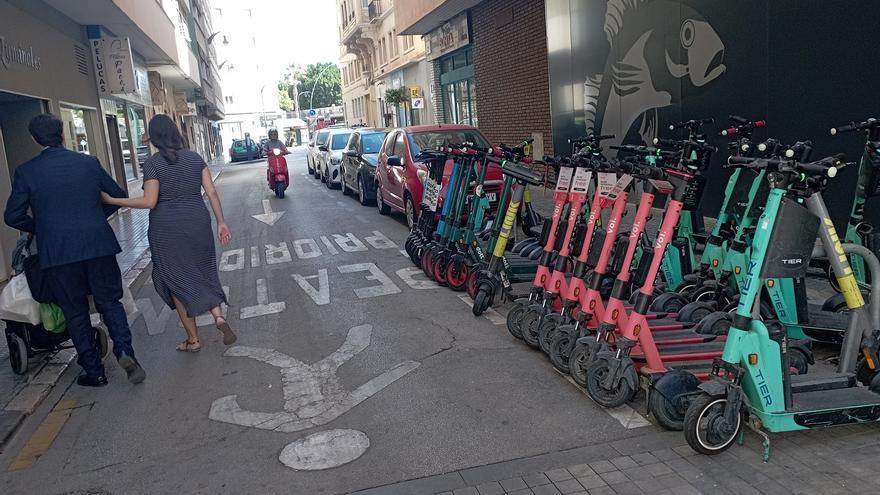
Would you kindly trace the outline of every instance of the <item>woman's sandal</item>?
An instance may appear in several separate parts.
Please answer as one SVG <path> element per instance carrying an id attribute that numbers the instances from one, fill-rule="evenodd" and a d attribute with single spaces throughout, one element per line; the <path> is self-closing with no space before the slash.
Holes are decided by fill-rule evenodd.
<path id="1" fill-rule="evenodd" d="M 215 318 L 215 323 L 217 328 L 223 335 L 223 343 L 228 346 L 233 344 L 237 341 L 237 337 L 224 317 L 220 317 Z"/>
<path id="2" fill-rule="evenodd" d="M 194 342 L 186 340 L 177 345 L 176 349 L 177 351 L 193 353 L 199 352 L 201 350 L 201 346 L 199 340 L 195 340 Z"/>

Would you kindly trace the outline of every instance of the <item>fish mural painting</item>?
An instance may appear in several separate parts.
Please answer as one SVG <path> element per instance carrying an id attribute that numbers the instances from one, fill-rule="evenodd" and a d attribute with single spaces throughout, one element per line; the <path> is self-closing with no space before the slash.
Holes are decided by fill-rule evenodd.
<path id="1" fill-rule="evenodd" d="M 701 14 L 689 6 L 671 0 L 608 0 L 604 20 L 604 30 L 607 43 L 607 61 L 602 72 L 587 75 L 584 82 L 584 121 L 586 130 L 601 129 L 601 134 L 613 134 L 617 137 L 607 145 L 649 143 L 657 136 L 660 124 L 658 110 L 680 102 L 683 92 L 692 93 L 708 86 L 724 74 L 726 68 L 723 62 L 725 48 L 722 38 Z"/>

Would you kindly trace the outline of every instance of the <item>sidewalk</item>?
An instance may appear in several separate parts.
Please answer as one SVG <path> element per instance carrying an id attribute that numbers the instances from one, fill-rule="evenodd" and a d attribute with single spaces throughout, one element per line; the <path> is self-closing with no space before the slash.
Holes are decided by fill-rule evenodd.
<path id="1" fill-rule="evenodd" d="M 682 432 L 660 432 L 604 444 L 600 444 L 478 467 L 366 490 L 354 495 L 398 495 L 434 493 L 441 495 L 543 495 L 548 494 L 597 495 L 619 494 L 636 495 L 644 493 L 676 495 L 702 494 L 820 494 L 876 493 L 880 484 L 880 474 L 876 469 L 876 457 L 880 452 L 877 436 L 880 426 L 874 423 L 771 435 L 771 457 L 769 463 L 762 463 L 760 438 L 750 431 L 746 433 L 744 446 L 733 445 L 728 451 L 716 456 L 699 455 L 686 445 Z M 589 417 L 584 417 L 583 424 L 574 427 L 590 428 Z"/>
<path id="2" fill-rule="evenodd" d="M 25 417 L 32 413 L 49 392 L 70 363 L 74 361 L 76 354 L 72 349 L 31 359 L 29 370 L 25 375 L 15 375 L 9 366 L 8 348 L 4 343 L 0 348 L 0 449 Z M 147 236 L 149 221 L 149 210 L 137 209 L 122 209 L 108 220 L 116 235 L 122 250 L 117 258 L 125 283 L 130 284 L 149 263 L 148 253 L 149 243 Z M 227 165 L 226 160 L 222 158 L 210 161 L 209 167 L 215 180 Z M 142 195 L 142 182 L 138 180 L 129 182 L 128 187 L 130 196 L 134 197 Z"/>

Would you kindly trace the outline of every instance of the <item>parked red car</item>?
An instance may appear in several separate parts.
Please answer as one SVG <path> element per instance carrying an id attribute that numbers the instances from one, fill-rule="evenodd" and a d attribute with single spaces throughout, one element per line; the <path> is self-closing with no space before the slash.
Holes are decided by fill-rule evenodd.
<path id="1" fill-rule="evenodd" d="M 405 213 L 410 228 L 417 219 L 423 192 L 422 182 L 418 175 L 418 170 L 427 170 L 427 166 L 414 158 L 418 156 L 422 149 L 434 149 L 445 144 L 457 144 L 465 142 L 471 142 L 480 147 L 489 147 L 489 142 L 477 128 L 465 125 L 429 125 L 405 127 L 393 130 L 388 133 L 379 153 L 376 171 L 377 191 L 377 203 L 380 214 L 387 215 L 392 209 Z M 498 199 L 503 183 L 503 176 L 499 166 L 492 164 L 487 173 L 484 189 L 490 201 L 492 211 L 496 210 Z M 440 195 L 441 201 L 445 194 L 453 163 L 451 159 L 446 164 Z"/>

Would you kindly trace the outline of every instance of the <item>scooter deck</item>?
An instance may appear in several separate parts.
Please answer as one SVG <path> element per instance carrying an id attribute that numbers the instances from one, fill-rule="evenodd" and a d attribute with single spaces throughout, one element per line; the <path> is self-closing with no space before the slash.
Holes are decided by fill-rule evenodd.
<path id="1" fill-rule="evenodd" d="M 838 313 L 833 313 L 823 310 L 821 305 L 813 304 L 809 304 L 809 321 L 797 324 L 803 329 L 804 333 L 812 339 L 822 342 L 836 344 L 842 343 L 848 322 L 848 318 L 846 314 Z"/>
<path id="2" fill-rule="evenodd" d="M 850 388 L 856 386 L 856 376 L 851 373 L 827 373 L 823 374 L 811 373 L 813 374 L 797 375 L 791 376 L 791 388 L 793 393 L 805 393 L 819 391 L 824 391 L 838 389 Z"/>
<path id="3" fill-rule="evenodd" d="M 838 389 L 800 393 L 795 393 L 792 398 L 793 402 L 789 412 L 814 412 L 863 406 L 873 406 L 879 409 L 876 414 L 880 415 L 880 394 L 875 393 L 864 387 L 851 387 Z"/>

